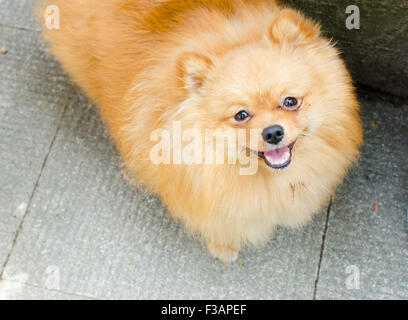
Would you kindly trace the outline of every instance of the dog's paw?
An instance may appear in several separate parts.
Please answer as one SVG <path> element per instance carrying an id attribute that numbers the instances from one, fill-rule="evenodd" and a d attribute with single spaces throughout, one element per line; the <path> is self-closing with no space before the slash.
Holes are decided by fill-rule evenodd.
<path id="1" fill-rule="evenodd" d="M 211 243 L 207 243 L 207 247 L 210 254 L 215 257 L 226 263 L 231 263 L 237 260 L 238 256 L 239 250 L 231 246 L 225 245 L 220 245 Z"/>

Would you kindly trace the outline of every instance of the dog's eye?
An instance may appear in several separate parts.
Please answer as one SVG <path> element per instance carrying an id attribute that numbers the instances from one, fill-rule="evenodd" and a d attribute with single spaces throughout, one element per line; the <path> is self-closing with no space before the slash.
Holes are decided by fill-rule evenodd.
<path id="1" fill-rule="evenodd" d="M 299 106 L 299 100 L 293 97 L 286 97 L 283 102 L 282 107 L 283 108 L 289 110 L 296 110 Z"/>
<path id="2" fill-rule="evenodd" d="M 243 110 L 239 112 L 234 116 L 234 118 L 235 120 L 239 122 L 245 121 L 246 119 L 250 117 L 249 113 L 247 111 Z"/>

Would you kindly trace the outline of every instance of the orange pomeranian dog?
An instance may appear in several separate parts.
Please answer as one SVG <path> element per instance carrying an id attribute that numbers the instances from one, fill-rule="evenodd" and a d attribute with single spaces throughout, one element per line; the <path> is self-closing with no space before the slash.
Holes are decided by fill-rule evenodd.
<path id="1" fill-rule="evenodd" d="M 320 35 L 319 26 L 292 9 L 279 7 L 274 1 L 260 0 L 49 0 L 41 3 L 41 16 L 45 25 L 44 32 L 53 53 L 74 80 L 98 105 L 131 179 L 161 197 L 173 217 L 180 219 L 190 231 L 201 235 L 212 255 L 226 261 L 233 261 L 244 244 L 258 244 L 266 241 L 275 226 L 296 227 L 308 222 L 328 201 L 358 155 L 363 138 L 358 104 L 350 76 L 337 51 L 328 40 Z M 215 136 L 215 132 L 225 134 L 215 143 L 214 152 L 202 151 Z M 53 21 L 59 22 L 56 28 L 49 27 Z M 232 162 L 234 153 L 239 159 Z"/>

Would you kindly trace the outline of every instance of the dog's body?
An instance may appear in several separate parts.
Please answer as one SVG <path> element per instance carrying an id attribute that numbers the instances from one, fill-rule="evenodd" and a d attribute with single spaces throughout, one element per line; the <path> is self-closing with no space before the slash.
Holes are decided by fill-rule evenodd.
<path id="1" fill-rule="evenodd" d="M 173 216 L 182 220 L 189 229 L 202 235 L 211 253 L 226 261 L 233 260 L 241 247 L 247 243 L 257 244 L 266 240 L 275 225 L 298 226 L 304 224 L 325 205 L 357 156 L 362 137 L 359 108 L 348 72 L 335 50 L 326 39 L 320 37 L 318 27 L 291 9 L 279 9 L 273 1 L 205 0 L 47 0 L 45 5 L 58 5 L 61 17 L 59 30 L 44 29 L 53 53 L 72 77 L 99 106 L 128 172 L 139 183 L 160 196 Z M 261 165 L 255 175 L 239 175 L 239 165 L 221 164 L 152 164 L 150 152 L 157 142 L 150 140 L 152 130 L 172 127 L 173 121 L 180 121 L 184 128 L 212 129 L 263 128 L 278 123 L 285 129 L 285 137 L 278 145 L 287 153 L 287 145 L 293 141 L 293 163 L 284 170 L 269 168 L 276 159 L 271 156 L 273 144 L 259 141 L 258 148 L 270 162 L 257 159 Z M 292 112 L 280 107 L 282 98 L 290 94 L 297 97 L 303 105 Z M 232 110 L 238 105 L 245 105 L 251 115 L 250 120 L 234 120 Z M 295 103 L 286 98 L 285 103 Z"/>

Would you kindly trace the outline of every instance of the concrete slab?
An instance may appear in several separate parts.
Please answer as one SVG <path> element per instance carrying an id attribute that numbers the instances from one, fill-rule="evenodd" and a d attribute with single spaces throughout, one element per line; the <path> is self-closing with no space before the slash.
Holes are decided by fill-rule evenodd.
<path id="1" fill-rule="evenodd" d="M 40 26 L 37 24 L 36 19 L 33 13 L 33 5 L 39 1 L 37 0 L 0 0 L 0 25 L 12 26 L 21 29 L 40 30 Z"/>
<path id="2" fill-rule="evenodd" d="M 360 84 L 399 96 L 408 97 L 408 59 L 405 58 L 408 51 L 408 1 L 402 1 L 386 0 L 382 1 L 360 0 L 280 0 L 299 10 L 322 24 L 322 31 L 328 38 L 332 39 L 340 50 L 341 54 L 352 73 L 354 81 Z M 350 9 L 353 14 L 357 6 L 360 29 L 349 29 L 346 25 L 347 19 L 352 16 L 346 9 Z"/>
<path id="3" fill-rule="evenodd" d="M 180 299 L 205 298 L 259 298 L 309 299 L 313 297 L 314 285 L 321 245 L 325 216 L 321 215 L 308 227 L 300 231 L 278 230 L 266 247 L 245 250 L 241 256 L 243 264 L 235 263 L 228 268 L 209 256 L 200 243 L 186 234 L 181 226 L 169 218 L 165 209 L 157 198 L 134 192 L 122 177 L 116 153 L 93 107 L 80 99 L 73 107 L 68 109 L 45 168 L 28 214 L 4 274 L 5 280 L 18 274 L 27 274 L 26 283 L 41 287 L 45 270 L 54 265 L 61 276 L 60 287 L 62 291 L 91 297 L 127 299 L 162 298 Z"/>
<path id="4" fill-rule="evenodd" d="M 408 205 L 408 124 L 408 106 L 395 106 L 380 100 L 365 100 L 363 105 L 366 142 L 362 152 L 362 158 L 359 164 L 352 172 L 345 185 L 341 187 L 331 209 L 317 293 L 318 299 L 408 299 L 408 242 L 406 214 Z"/>
<path id="5" fill-rule="evenodd" d="M 0 157 L 1 161 L 0 170 L 0 272 L 10 248 L 17 229 L 25 212 L 44 161 L 54 137 L 65 106 L 75 93 L 65 77 L 61 72 L 56 62 L 49 58 L 45 52 L 44 47 L 38 40 L 38 34 L 12 28 L 0 26 L 0 32 L 1 46 L 5 45 L 8 49 L 8 54 L 0 54 Z"/>
<path id="6" fill-rule="evenodd" d="M 59 291 L 42 288 L 26 285 L 17 281 L 4 280 L 0 280 L 0 300 L 90 300 L 90 297 L 85 297 L 67 294 Z"/>

